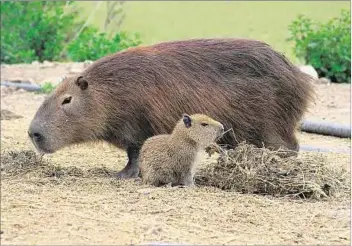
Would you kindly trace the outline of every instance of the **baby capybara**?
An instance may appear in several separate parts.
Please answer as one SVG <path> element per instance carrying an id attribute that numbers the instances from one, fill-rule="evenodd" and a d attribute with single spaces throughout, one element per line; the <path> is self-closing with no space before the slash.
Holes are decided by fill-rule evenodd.
<path id="1" fill-rule="evenodd" d="M 276 149 L 282 146 L 294 150 L 298 150 L 298 144 L 295 135 L 295 129 L 307 107 L 312 94 L 309 76 L 301 72 L 282 55 L 263 42 L 244 39 L 198 39 L 192 40 L 168 42 L 145 47 L 133 48 L 107 56 L 96 61 L 78 76 L 64 79 L 54 92 L 45 100 L 33 119 L 28 132 L 38 151 L 45 153 L 52 153 L 68 145 L 90 141 L 103 140 L 127 151 L 128 163 L 118 175 L 120 177 L 137 177 L 139 169 L 137 160 L 140 148 L 147 138 L 159 134 L 170 134 L 183 111 L 191 114 L 200 113 L 208 115 L 222 123 L 226 129 L 232 128 L 235 134 L 226 134 L 219 143 L 235 147 L 237 143 L 245 140 L 249 143 Z"/>
<path id="2" fill-rule="evenodd" d="M 188 186 L 194 186 L 194 177 L 200 158 L 200 154 L 205 148 L 214 143 L 224 134 L 224 126 L 219 122 L 204 114 L 195 114 L 193 115 L 183 114 L 181 119 L 178 121 L 171 134 L 164 134 L 152 136 L 145 141 L 141 148 L 139 155 L 139 166 L 143 184 L 148 184 L 158 186 L 169 184 L 173 186 L 179 185 Z"/>

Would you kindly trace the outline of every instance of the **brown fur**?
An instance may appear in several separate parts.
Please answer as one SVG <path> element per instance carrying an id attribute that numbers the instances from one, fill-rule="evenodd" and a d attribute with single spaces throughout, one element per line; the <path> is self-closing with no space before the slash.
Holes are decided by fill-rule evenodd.
<path id="1" fill-rule="evenodd" d="M 169 134 L 182 112 L 206 114 L 223 123 L 226 128 L 233 128 L 235 134 L 226 134 L 220 143 L 234 147 L 243 140 L 258 146 L 264 145 L 274 149 L 282 146 L 295 150 L 299 149 L 295 133 L 295 129 L 307 107 L 312 94 L 310 77 L 300 71 L 283 56 L 273 50 L 266 44 L 258 41 L 242 39 L 202 39 L 195 40 L 168 42 L 154 45 L 148 48 L 131 49 L 104 57 L 95 62 L 80 75 L 84 78 L 80 78 L 88 83 L 87 90 L 81 90 L 75 84 L 77 78 L 67 78 L 59 87 L 44 103 L 37 113 L 32 123 L 30 133 L 37 131 L 44 135 L 42 144 L 36 146 L 43 151 L 52 152 L 69 144 L 94 140 L 104 140 L 127 150 L 129 161 L 120 176 L 136 176 L 138 172 L 137 160 L 140 147 L 147 138 L 159 134 Z M 73 103 L 65 105 L 70 113 L 65 113 L 61 104 L 65 95 L 73 95 Z"/>
<path id="2" fill-rule="evenodd" d="M 143 183 L 158 186 L 171 183 L 173 186 L 178 185 L 193 186 L 195 170 L 199 161 L 198 157 L 205 148 L 214 142 L 217 138 L 221 137 L 224 131 L 223 125 L 219 122 L 214 120 L 208 116 L 201 114 L 195 114 L 190 116 L 185 114 L 184 117 L 191 119 L 191 124 L 188 128 L 183 119 L 179 120 L 171 134 L 157 135 L 147 139 L 142 146 L 139 157 L 139 165 Z M 204 123 L 208 125 L 203 126 Z"/>

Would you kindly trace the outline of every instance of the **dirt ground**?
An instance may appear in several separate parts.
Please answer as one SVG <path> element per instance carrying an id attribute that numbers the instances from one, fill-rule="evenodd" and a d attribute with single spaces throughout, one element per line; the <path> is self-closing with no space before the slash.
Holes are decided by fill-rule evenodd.
<path id="1" fill-rule="evenodd" d="M 2 175 L 1 186 L 1 244 L 23 244 L 27 245 L 50 244 L 142 244 L 153 243 L 233 245 L 238 244 L 291 244 L 350 245 L 350 200 L 346 198 L 320 201 L 311 201 L 227 192 L 212 187 L 178 188 L 155 188 L 139 184 L 139 180 L 118 180 L 113 177 L 100 175 L 85 177 L 39 177 L 31 172 L 6 177 Z M 44 99 L 46 95 L 1 88 L 1 110 L 7 110 L 1 120 L 1 150 L 23 151 L 33 149 L 27 137 L 27 128 L 38 107 Z M 80 170 L 105 167 L 117 171 L 126 165 L 126 153 L 104 143 L 93 144 L 68 147 L 51 155 L 44 156 L 45 160 L 57 166 L 64 167 L 74 166 Z M 350 125 L 350 85 L 320 84 L 315 86 L 318 96 L 316 102 L 304 117 L 308 119 L 324 120 Z M 28 80 L 41 83 L 58 81 L 61 76 L 77 73 L 84 68 L 84 64 L 48 64 L 42 65 L 35 64 L 31 65 L 1 66 L 1 81 L 15 79 Z M 301 144 L 347 151 L 351 148 L 350 140 L 304 133 L 298 133 Z M 342 153 L 325 153 L 332 164 L 350 167 L 350 154 Z M 205 156 L 203 163 L 216 160 Z"/>

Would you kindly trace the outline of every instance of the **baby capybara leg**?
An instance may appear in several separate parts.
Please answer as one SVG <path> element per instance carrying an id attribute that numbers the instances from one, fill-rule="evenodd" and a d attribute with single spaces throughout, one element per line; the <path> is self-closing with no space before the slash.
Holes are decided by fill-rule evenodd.
<path id="1" fill-rule="evenodd" d="M 191 187 L 195 186 L 194 180 L 191 172 L 190 171 L 183 177 L 182 178 L 182 179 L 180 183 L 185 186 Z"/>
<path id="2" fill-rule="evenodd" d="M 141 148 L 136 146 L 132 146 L 127 148 L 128 161 L 126 165 L 121 171 L 117 173 L 117 178 L 137 178 L 139 174 L 138 157 L 140 149 Z"/>

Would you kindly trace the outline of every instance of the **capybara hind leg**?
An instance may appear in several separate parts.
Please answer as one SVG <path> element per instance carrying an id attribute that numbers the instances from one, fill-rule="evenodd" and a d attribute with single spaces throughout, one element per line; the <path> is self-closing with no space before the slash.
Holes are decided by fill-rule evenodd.
<path id="1" fill-rule="evenodd" d="M 299 146 L 298 141 L 295 135 L 293 135 L 289 137 L 286 142 L 287 142 L 288 147 L 290 150 L 297 151 L 299 150 Z"/>
<path id="2" fill-rule="evenodd" d="M 288 138 L 286 142 L 288 147 L 287 148 L 293 152 L 291 152 L 286 154 L 286 157 L 295 156 L 297 156 L 298 155 L 299 147 L 298 141 L 295 135 L 294 134 Z"/>
<path id="3" fill-rule="evenodd" d="M 299 146 L 298 147 L 298 142 L 295 136 L 287 137 L 286 141 L 283 140 L 279 137 L 273 137 L 269 139 L 271 140 L 265 143 L 265 147 L 272 150 L 284 149 L 288 149 L 290 151 L 281 153 L 280 154 L 281 157 L 285 157 L 296 156 Z"/>
<path id="4" fill-rule="evenodd" d="M 138 157 L 140 149 L 141 148 L 137 147 L 134 146 L 132 147 L 127 148 L 128 162 L 126 166 L 119 172 L 117 174 L 117 178 L 137 178 L 139 174 Z"/>

